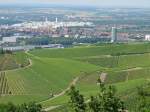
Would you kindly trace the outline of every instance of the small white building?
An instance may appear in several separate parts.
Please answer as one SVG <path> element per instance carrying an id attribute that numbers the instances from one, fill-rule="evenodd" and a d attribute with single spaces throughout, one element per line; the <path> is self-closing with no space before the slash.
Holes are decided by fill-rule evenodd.
<path id="1" fill-rule="evenodd" d="M 13 36 L 11 37 L 3 37 L 2 39 L 3 43 L 15 43 L 17 39 L 17 37 Z"/>
<path id="2" fill-rule="evenodd" d="M 65 38 L 69 38 L 69 35 L 64 35 Z"/>
<path id="3" fill-rule="evenodd" d="M 146 41 L 150 41 L 150 35 L 145 35 L 145 39 Z"/>

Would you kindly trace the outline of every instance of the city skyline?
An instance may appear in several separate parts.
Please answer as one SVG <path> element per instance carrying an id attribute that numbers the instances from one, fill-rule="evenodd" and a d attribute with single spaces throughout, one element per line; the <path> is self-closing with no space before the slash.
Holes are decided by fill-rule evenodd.
<path id="1" fill-rule="evenodd" d="M 79 0 L 60 0 L 62 1 L 58 0 L 7 0 L 3 1 L 5 0 L 0 0 L 0 4 L 6 4 L 4 5 L 10 4 L 8 5 L 15 4 L 30 5 L 34 5 L 38 4 L 49 5 L 53 4 L 58 5 L 68 5 L 83 6 L 102 6 L 106 7 L 104 6 L 109 7 L 149 7 L 150 5 L 150 1 L 148 0 L 129 0 L 131 1 L 127 0 L 122 1 L 118 0 L 81 0 L 83 1 Z"/>

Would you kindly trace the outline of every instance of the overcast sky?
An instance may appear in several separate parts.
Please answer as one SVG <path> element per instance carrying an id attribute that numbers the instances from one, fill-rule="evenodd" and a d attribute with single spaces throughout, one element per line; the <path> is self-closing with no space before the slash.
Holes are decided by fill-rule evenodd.
<path id="1" fill-rule="evenodd" d="M 24 3 L 28 4 L 32 3 L 36 4 L 41 3 L 57 4 L 61 5 L 66 4 L 71 5 L 69 4 L 74 5 L 83 5 L 88 6 L 86 5 L 99 6 L 122 6 L 133 7 L 131 6 L 136 7 L 150 7 L 150 0 L 0 0 L 0 3 L 3 4 L 9 4 L 7 3 L 12 4 L 10 3 L 14 4 L 15 3 L 26 4 Z"/>

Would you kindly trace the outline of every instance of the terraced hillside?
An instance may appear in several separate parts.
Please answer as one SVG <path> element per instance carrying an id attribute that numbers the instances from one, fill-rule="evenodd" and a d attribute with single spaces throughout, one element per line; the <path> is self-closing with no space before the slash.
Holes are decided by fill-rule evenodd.
<path id="1" fill-rule="evenodd" d="M 18 69 L 16 68 L 27 66 L 29 63 L 27 56 L 28 55 L 24 55 L 26 54 L 22 52 L 18 53 L 10 54 L 1 54 L 0 57 L 0 71 L 10 70 L 13 69 Z"/>
<path id="2" fill-rule="evenodd" d="M 10 92 L 9 88 L 6 76 L 5 77 L 5 72 L 1 72 L 0 77 L 0 95 L 6 95 L 11 94 L 11 90 Z"/>
<path id="3" fill-rule="evenodd" d="M 41 58 L 28 53 L 23 55 L 28 55 L 28 59 L 26 60 L 30 59 L 31 60 L 31 64 L 29 67 L 28 65 L 24 67 L 18 68 L 14 70 L 5 71 L 6 73 L 6 78 L 8 79 L 8 83 L 9 89 L 11 92 L 11 94 L 4 96 L 0 98 L 0 102 L 6 102 L 11 101 L 15 103 L 22 103 L 28 101 L 41 101 L 48 98 L 52 97 L 52 94 L 56 94 L 62 91 L 70 84 L 72 80 L 80 75 L 84 71 L 94 71 L 100 68 L 96 66 L 91 64 L 86 64 L 82 62 L 71 60 L 61 58 L 57 59 L 53 58 Z M 15 58 L 17 58 L 19 60 L 19 58 L 17 54 Z M 25 98 L 30 98 L 29 100 Z"/>
<path id="4" fill-rule="evenodd" d="M 0 102 L 5 103 L 11 101 L 15 103 L 21 103 L 31 101 L 36 101 L 40 103 L 49 110 L 54 106 L 62 106 L 66 105 L 68 101 L 68 96 L 64 93 L 67 91 L 71 84 L 75 84 L 80 91 L 85 95 L 87 99 L 92 94 L 96 94 L 98 90 L 97 81 L 98 78 L 103 78 L 106 84 L 112 84 L 116 86 L 118 90 L 118 95 L 128 103 L 126 104 L 132 104 L 135 100 L 133 96 L 136 96 L 136 90 L 137 86 L 146 85 L 150 82 L 150 43 L 144 43 L 140 44 L 106 44 L 98 46 L 87 46 L 74 48 L 58 49 L 40 49 L 27 52 L 24 53 L 22 52 L 15 53 L 15 55 L 11 55 L 8 59 L 7 63 L 0 65 L 5 65 L 3 68 L 3 72 L 5 69 L 5 81 L 8 88 L 9 94 L 2 95 L 0 98 Z M 3 58 L 7 58 L 4 56 L 0 56 L 0 62 L 3 62 Z M 61 111 L 62 112 L 61 108 L 55 112 Z"/>
<path id="5" fill-rule="evenodd" d="M 15 92 L 11 90 L 12 85 L 10 85 L 10 81 L 8 81 L 8 78 L 6 72 L 10 70 L 11 72 L 11 70 L 15 70 L 23 68 L 29 65 L 29 62 L 27 58 L 27 54 L 26 56 L 25 53 L 21 52 L 20 53 L 6 54 L 1 54 L 0 57 L 0 95 L 3 96 L 13 95 L 14 93 Z M 17 89 L 16 93 L 18 91 Z"/>

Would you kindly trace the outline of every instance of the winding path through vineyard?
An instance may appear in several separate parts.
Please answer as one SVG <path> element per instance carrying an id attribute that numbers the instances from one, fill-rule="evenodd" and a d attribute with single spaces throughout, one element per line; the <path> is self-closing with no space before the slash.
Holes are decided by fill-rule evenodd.
<path id="1" fill-rule="evenodd" d="M 53 97 L 50 99 L 40 102 L 41 103 L 48 101 L 50 101 L 65 94 L 70 88 L 71 86 L 76 85 L 76 84 L 79 79 L 79 77 L 76 77 L 69 85 L 67 88 L 60 93 L 59 94 L 55 94 L 54 97 Z M 57 108 L 61 106 L 62 105 L 59 105 L 55 106 L 51 106 L 44 109 L 44 111 L 49 111 Z"/>

